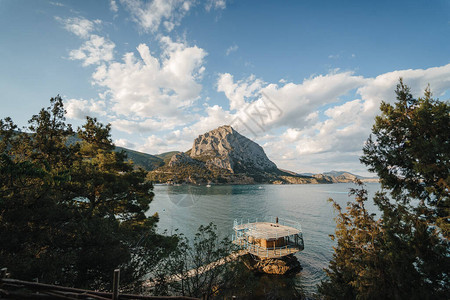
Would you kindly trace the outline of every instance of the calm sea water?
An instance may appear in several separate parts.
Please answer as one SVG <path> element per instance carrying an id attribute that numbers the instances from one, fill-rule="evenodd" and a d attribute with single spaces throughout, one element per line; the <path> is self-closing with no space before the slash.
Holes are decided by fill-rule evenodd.
<path id="1" fill-rule="evenodd" d="M 200 225 L 206 225 L 212 222 L 217 225 L 219 233 L 222 237 L 231 236 L 234 219 L 243 219 L 243 220 L 273 216 L 301 222 L 305 245 L 305 250 L 296 254 L 303 268 L 296 278 L 303 290 L 307 293 L 314 293 L 318 283 L 326 277 L 323 268 L 327 267 L 328 263 L 332 256 L 334 243 L 328 235 L 334 233 L 335 225 L 334 219 L 336 215 L 331 204 L 327 200 L 331 197 L 344 207 L 347 202 L 352 199 L 348 194 L 350 188 L 355 187 L 354 184 L 339 183 L 341 184 L 273 185 L 228 185 L 207 187 L 203 186 L 154 186 L 155 197 L 147 214 L 159 213 L 160 219 L 158 226 L 160 232 L 167 230 L 170 235 L 176 229 L 191 239 Z M 369 200 L 380 187 L 379 183 L 369 183 L 365 185 L 369 192 Z M 367 208 L 372 211 L 377 211 L 372 202 L 368 201 Z"/>

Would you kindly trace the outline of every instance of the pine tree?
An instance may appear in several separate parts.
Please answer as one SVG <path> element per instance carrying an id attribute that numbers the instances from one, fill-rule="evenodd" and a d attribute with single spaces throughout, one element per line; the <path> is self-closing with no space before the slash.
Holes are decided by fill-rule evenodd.
<path id="1" fill-rule="evenodd" d="M 31 118 L 28 128 L 22 131 L 8 118 L 0 121 L 0 264 L 8 268 L 15 278 L 32 280 L 37 277 L 40 282 L 56 283 L 73 286 L 100 289 L 109 289 L 114 268 L 121 268 L 121 283 L 133 289 L 159 260 L 176 246 L 176 239 L 156 234 L 155 229 L 158 217 L 145 215 L 153 198 L 152 185 L 145 180 L 146 172 L 141 169 L 134 170 L 132 164 L 127 162 L 124 152 L 115 152 L 110 136 L 110 125 L 103 126 L 94 118 L 87 118 L 85 126 L 78 129 L 77 138 L 70 125 L 66 125 L 63 101 L 59 96 L 51 99 L 51 105 Z"/>
<path id="2" fill-rule="evenodd" d="M 373 200 L 382 214 L 379 218 L 367 212 L 363 204 L 367 199 L 367 192 L 363 187 L 353 191 L 356 196 L 356 202 L 349 203 L 345 213 L 337 203 L 333 203 L 338 213 L 336 233 L 331 237 L 337 241 L 334 255 L 326 272 L 329 277 L 319 285 L 319 291 L 326 299 L 446 299 L 450 291 L 450 247 L 448 238 L 449 230 L 449 157 L 450 109 L 449 104 L 431 99 L 431 91 L 427 87 L 424 98 L 414 99 L 406 85 L 401 80 L 396 90 L 397 100 L 394 106 L 382 102 L 381 107 L 382 115 L 377 117 L 372 131 L 376 139 L 370 137 L 363 150 L 365 155 L 360 160 L 379 176 L 382 186 L 386 191 L 377 193 Z"/>

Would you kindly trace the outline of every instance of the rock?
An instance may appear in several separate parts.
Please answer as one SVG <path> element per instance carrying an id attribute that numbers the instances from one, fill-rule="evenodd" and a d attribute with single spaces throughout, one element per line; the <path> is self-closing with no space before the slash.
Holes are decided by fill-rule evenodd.
<path id="1" fill-rule="evenodd" d="M 270 259 L 258 258 L 248 255 L 243 258 L 244 264 L 251 270 L 259 273 L 263 273 L 277 275 L 283 275 L 295 273 L 301 271 L 301 266 L 298 260 L 294 255 L 290 255 L 277 259 Z"/>
<path id="2" fill-rule="evenodd" d="M 182 152 L 181 152 L 174 155 L 173 155 L 168 164 L 170 168 L 171 167 L 175 167 L 181 165 L 203 165 L 203 163 L 199 161 L 193 159 L 189 156 Z"/>
<path id="3" fill-rule="evenodd" d="M 228 170 L 234 173 L 249 171 L 259 171 L 268 172 L 277 170 L 277 166 L 273 162 L 269 160 L 261 146 L 240 134 L 230 126 L 225 125 L 199 136 L 198 138 L 194 140 L 193 146 L 190 154 L 191 158 L 197 159 L 206 162 L 206 165 L 213 166 Z"/>

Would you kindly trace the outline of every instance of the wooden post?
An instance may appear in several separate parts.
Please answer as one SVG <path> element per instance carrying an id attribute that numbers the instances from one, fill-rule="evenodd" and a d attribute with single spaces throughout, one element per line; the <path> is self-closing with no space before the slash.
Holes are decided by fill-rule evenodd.
<path id="1" fill-rule="evenodd" d="M 113 285 L 113 292 L 112 299 L 114 300 L 118 300 L 119 298 L 119 285 L 120 273 L 120 269 L 116 269 L 114 270 Z"/>

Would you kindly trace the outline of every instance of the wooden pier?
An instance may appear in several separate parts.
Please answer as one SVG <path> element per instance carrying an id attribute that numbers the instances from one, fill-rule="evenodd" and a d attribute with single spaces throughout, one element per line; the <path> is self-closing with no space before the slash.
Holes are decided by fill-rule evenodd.
<path id="1" fill-rule="evenodd" d="M 244 249 L 234 252 L 228 256 L 220 259 L 216 261 L 200 267 L 198 268 L 192 269 L 184 273 L 176 274 L 164 279 L 166 283 L 179 281 L 196 276 L 200 275 L 226 263 L 233 261 L 237 259 L 241 256 L 245 255 L 249 252 Z M 157 282 L 152 280 L 148 280 L 143 283 L 144 287 L 150 288 L 156 286 Z"/>

